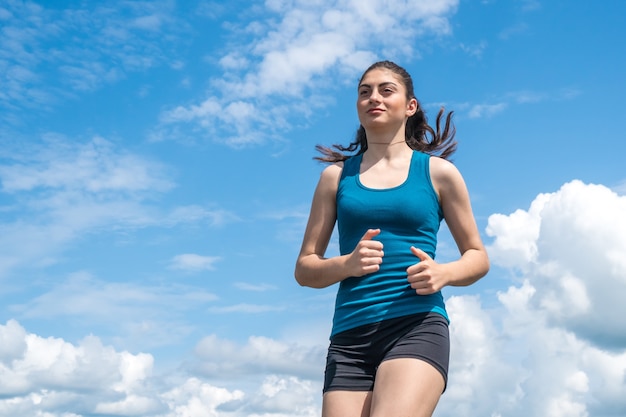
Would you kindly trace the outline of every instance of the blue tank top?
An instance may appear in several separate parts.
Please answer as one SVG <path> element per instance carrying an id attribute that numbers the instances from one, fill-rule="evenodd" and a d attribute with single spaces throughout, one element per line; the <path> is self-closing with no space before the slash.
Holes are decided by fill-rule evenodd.
<path id="1" fill-rule="evenodd" d="M 439 227 L 444 215 L 431 181 L 429 167 L 430 155 L 414 151 L 411 160 L 408 177 L 400 186 L 384 189 L 371 189 L 361 183 L 359 177 L 362 155 L 356 155 L 345 161 L 336 196 L 340 251 L 342 255 L 351 253 L 368 229 L 381 229 L 381 233 L 373 239 L 383 242 L 384 257 L 378 272 L 359 277 L 350 277 L 340 282 L 335 304 L 335 310 L 331 335 L 362 325 L 416 313 L 436 312 L 448 319 L 443 298 L 441 292 L 426 296 L 417 295 L 407 281 L 406 269 L 420 260 L 410 250 L 411 245 L 421 249 L 434 259 Z"/>

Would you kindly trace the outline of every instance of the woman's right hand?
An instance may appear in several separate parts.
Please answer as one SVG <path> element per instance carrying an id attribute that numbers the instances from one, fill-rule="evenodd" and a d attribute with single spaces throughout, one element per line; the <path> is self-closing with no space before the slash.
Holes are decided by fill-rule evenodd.
<path id="1" fill-rule="evenodd" d="M 372 239 L 381 233 L 381 229 L 368 229 L 348 258 L 346 264 L 350 272 L 350 276 L 358 277 L 378 271 L 383 261 L 383 257 L 384 255 L 382 242 Z"/>

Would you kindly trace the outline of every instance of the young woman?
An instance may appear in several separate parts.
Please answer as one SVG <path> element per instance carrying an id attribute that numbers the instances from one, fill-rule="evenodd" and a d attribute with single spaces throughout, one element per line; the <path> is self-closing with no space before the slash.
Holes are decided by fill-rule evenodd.
<path id="1" fill-rule="evenodd" d="M 449 357 L 448 318 L 441 290 L 445 286 L 463 286 L 472 284 L 488 272 L 489 262 L 474 219 L 467 189 L 461 174 L 447 159 L 456 149 L 450 112 L 445 118 L 444 129 L 440 131 L 443 109 L 438 114 L 435 130 L 428 125 L 424 112 L 414 94 L 411 76 L 402 68 L 388 60 L 374 64 L 364 72 L 358 86 L 357 111 L 361 125 L 355 140 L 349 146 L 317 147 L 323 156 L 315 158 L 330 164 L 322 172 L 315 192 L 301 250 L 296 263 L 295 278 L 303 286 L 322 288 L 339 283 L 326 366 L 322 417 L 412 417 L 431 416 L 446 386 Z M 439 225 L 444 218 L 460 252 L 460 258 L 447 264 L 434 261 Z M 326 258 L 325 253 L 336 222 L 339 234 L 340 255 Z"/>

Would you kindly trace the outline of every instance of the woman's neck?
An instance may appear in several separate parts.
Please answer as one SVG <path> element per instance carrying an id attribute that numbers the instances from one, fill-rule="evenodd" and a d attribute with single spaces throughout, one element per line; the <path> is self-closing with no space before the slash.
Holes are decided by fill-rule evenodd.
<path id="1" fill-rule="evenodd" d="M 366 129 L 365 133 L 367 139 L 368 145 L 372 145 L 387 146 L 405 142 L 405 127 L 403 124 L 398 126 L 386 126 L 386 129 L 382 126 L 378 126 L 378 129 L 374 128 Z"/>
<path id="2" fill-rule="evenodd" d="M 400 140 L 395 140 L 388 143 L 368 142 L 368 147 L 364 154 L 364 158 L 374 163 L 374 161 L 379 161 L 384 159 L 389 161 L 394 160 L 397 158 L 403 158 L 412 153 L 412 149 L 408 145 L 404 139 Z"/>
<path id="3" fill-rule="evenodd" d="M 377 157 L 391 157 L 397 154 L 405 151 L 408 146 L 400 146 L 402 143 L 406 145 L 404 125 L 400 127 L 400 128 L 391 132 L 375 131 L 367 130 L 366 134 L 368 150 L 377 155 Z"/>
<path id="4" fill-rule="evenodd" d="M 407 143 L 406 142 L 405 140 L 393 141 L 388 143 L 386 142 L 370 142 L 368 139 L 368 146 L 371 145 L 379 145 L 390 146 L 399 144 L 403 143 Z"/>

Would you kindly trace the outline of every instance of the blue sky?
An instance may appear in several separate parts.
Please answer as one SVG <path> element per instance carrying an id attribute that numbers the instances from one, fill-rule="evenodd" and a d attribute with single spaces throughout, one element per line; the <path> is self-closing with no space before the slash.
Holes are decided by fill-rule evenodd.
<path id="1" fill-rule="evenodd" d="M 149 416 L 308 417 L 320 414 L 322 373 L 336 287 L 319 290 L 298 287 L 292 275 L 315 184 L 323 166 L 313 161 L 315 144 L 349 143 L 358 125 L 355 109 L 356 84 L 363 70 L 378 59 L 393 59 L 413 74 L 417 96 L 432 117 L 441 106 L 454 111 L 459 149 L 453 160 L 466 179 L 480 229 L 493 262 L 489 275 L 472 287 L 443 290 L 452 320 L 451 380 L 435 416 L 550 417 L 622 416 L 626 407 L 626 169 L 626 138 L 619 124 L 625 112 L 626 75 L 626 6 L 620 2 L 501 0 L 329 1 L 269 0 L 265 2 L 156 1 L 58 2 L 3 0 L 0 9 L 0 416 Z M 443 224 L 437 259 L 454 260 L 457 251 Z M 333 238 L 328 254 L 336 254 L 337 242 Z"/>

